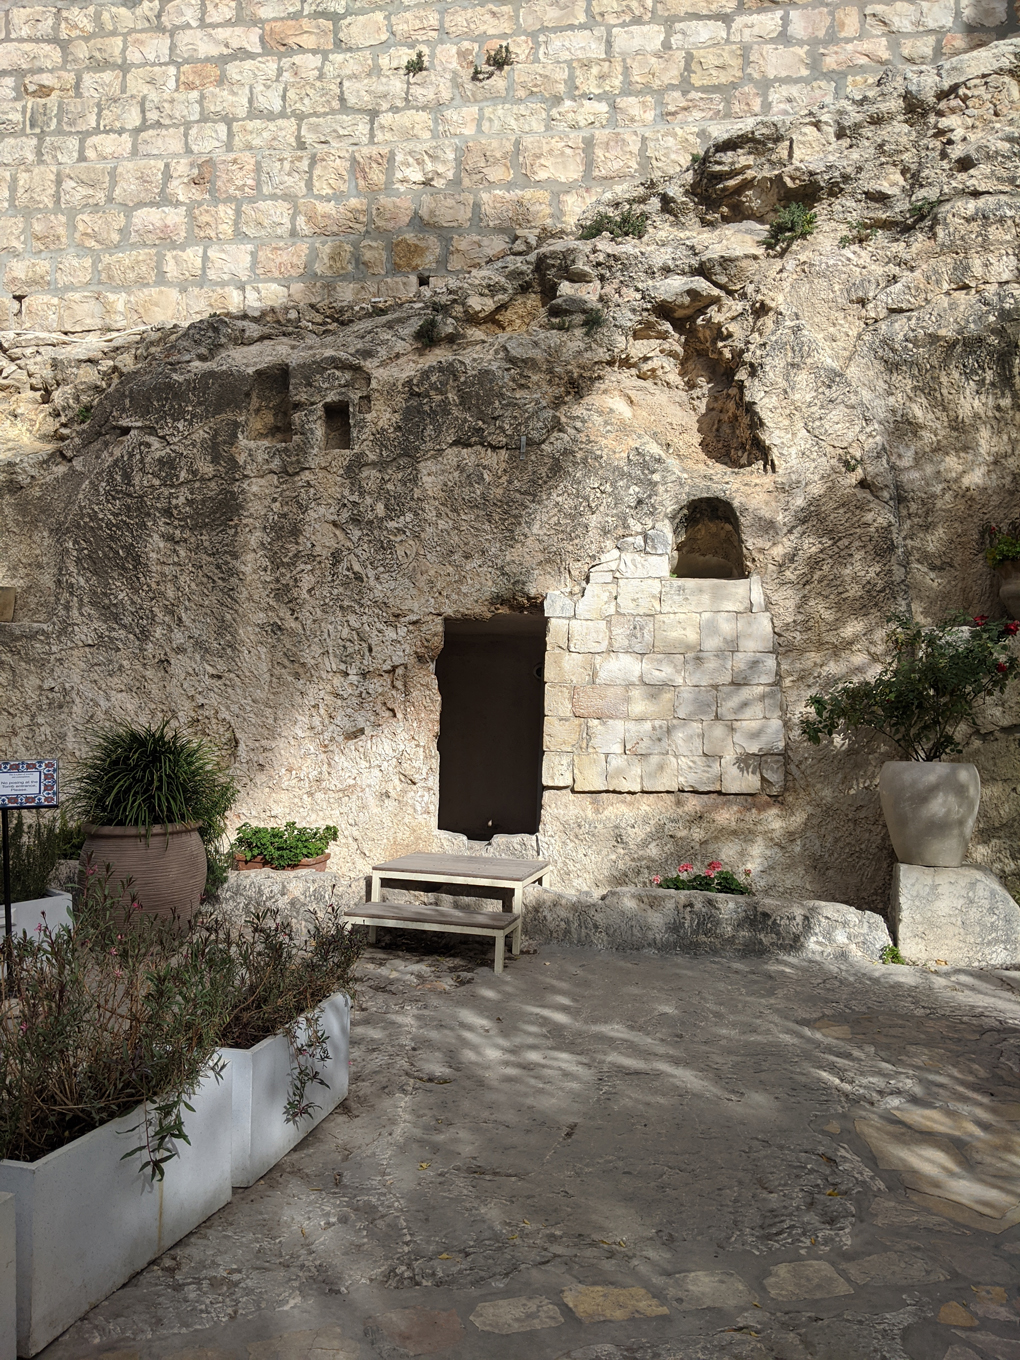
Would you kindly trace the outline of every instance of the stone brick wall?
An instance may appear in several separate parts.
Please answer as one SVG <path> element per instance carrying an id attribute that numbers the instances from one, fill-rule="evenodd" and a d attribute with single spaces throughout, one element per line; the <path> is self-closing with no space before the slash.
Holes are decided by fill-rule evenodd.
<path id="1" fill-rule="evenodd" d="M 1006 0 L 896 0 L 892 3 L 776 4 L 768 0 L 522 0 L 489 4 L 406 4 L 367 9 L 352 0 L 140 0 L 133 4 L 13 5 L 0 15 L 0 275 L 0 327 L 76 332 L 190 319 L 213 312 L 299 300 L 411 295 L 421 277 L 461 271 L 505 253 L 516 234 L 573 222 L 594 196 L 611 185 L 682 168 L 719 122 L 766 112 L 786 114 L 872 83 L 888 63 L 929 61 L 1005 34 L 1010 24 Z M 485 62 L 500 44 L 509 44 L 514 63 L 500 72 Z M 403 67 L 420 49 L 426 70 L 409 77 Z"/>
<path id="2" fill-rule="evenodd" d="M 628 793 L 684 791 L 750 794 L 783 792 L 785 742 L 773 628 L 759 578 L 728 580 L 678 579 L 669 575 L 671 537 L 667 529 L 656 529 L 638 538 L 627 538 L 589 573 L 589 582 L 576 600 L 560 592 L 547 595 L 546 716 L 542 783 L 548 788 Z"/>

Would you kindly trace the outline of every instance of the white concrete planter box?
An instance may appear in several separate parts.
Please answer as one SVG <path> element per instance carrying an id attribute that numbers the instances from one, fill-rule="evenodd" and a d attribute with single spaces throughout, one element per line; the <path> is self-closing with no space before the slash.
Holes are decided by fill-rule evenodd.
<path id="1" fill-rule="evenodd" d="M 46 925 L 53 931 L 64 925 L 70 925 L 72 899 L 69 893 L 53 889 L 49 889 L 44 897 L 12 903 L 12 920 L 14 934 L 26 933 L 31 935 L 36 932 L 37 926 Z M 0 903 L 0 930 L 2 930 L 3 908 Z"/>
<path id="2" fill-rule="evenodd" d="M 125 1152 L 138 1145 L 139 1132 L 127 1132 L 140 1122 L 140 1110 L 121 1117 L 32 1163 L 0 1159 L 0 1193 L 10 1192 L 15 1199 L 18 1357 L 33 1357 L 61 1332 L 231 1199 L 230 1154 L 231 1071 L 228 1065 L 218 1082 L 210 1073 L 188 1100 L 195 1112 L 185 1112 L 185 1127 L 191 1142 L 178 1144 L 178 1155 L 166 1164 L 164 1180 L 153 1182 L 137 1157 L 121 1161 Z"/>
<path id="3" fill-rule="evenodd" d="M 9 1194 L 0 1194 L 0 1360 L 16 1360 L 16 1315 L 15 1204 L 14 1197 Z"/>
<path id="4" fill-rule="evenodd" d="M 349 1079 L 350 998 L 344 993 L 335 993 L 319 1006 L 330 1059 L 318 1068 L 328 1087 L 316 1084 L 308 1089 L 307 1097 L 320 1107 L 296 1124 L 286 1122 L 284 1110 L 290 1094 L 292 1063 L 291 1047 L 286 1034 L 273 1035 L 249 1049 L 224 1048 L 220 1053 L 230 1060 L 233 1076 L 232 1181 L 235 1187 L 250 1187 L 346 1098 Z"/>

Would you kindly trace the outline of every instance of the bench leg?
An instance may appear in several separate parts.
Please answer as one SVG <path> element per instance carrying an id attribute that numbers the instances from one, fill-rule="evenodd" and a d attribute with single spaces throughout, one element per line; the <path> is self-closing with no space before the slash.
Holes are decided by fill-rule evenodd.
<path id="1" fill-rule="evenodd" d="M 501 933 L 495 936 L 494 943 L 495 948 L 494 957 L 494 974 L 501 974 L 504 970 L 504 958 L 505 934 Z"/>
<path id="2" fill-rule="evenodd" d="M 377 940 L 377 933 L 378 927 L 371 924 L 368 928 L 368 943 L 374 945 Z"/>
<path id="3" fill-rule="evenodd" d="M 521 948 L 522 922 L 519 922 L 511 935 L 511 953 L 513 957 L 519 956 Z"/>
<path id="4" fill-rule="evenodd" d="M 369 894 L 366 900 L 370 902 L 381 900 L 380 876 L 376 874 L 372 874 L 370 883 Z"/>

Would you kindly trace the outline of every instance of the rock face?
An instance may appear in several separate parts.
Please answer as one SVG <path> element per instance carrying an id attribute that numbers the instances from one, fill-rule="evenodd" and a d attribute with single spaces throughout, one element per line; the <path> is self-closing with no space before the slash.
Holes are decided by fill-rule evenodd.
<path id="1" fill-rule="evenodd" d="M 1016 968 L 1020 962 L 1020 907 L 993 874 L 970 864 L 955 868 L 932 868 L 900 863 L 894 865 L 890 912 L 890 920 L 900 952 L 911 961 L 929 963 L 936 961 L 959 967 Z"/>
<path id="2" fill-rule="evenodd" d="M 609 735 L 576 710 L 572 681 L 557 695 L 555 772 L 543 798 L 538 851 L 554 863 L 553 888 L 601 891 L 640 883 L 686 859 L 753 868 L 762 895 L 885 906 L 893 858 L 877 804 L 877 771 L 890 748 L 810 749 L 796 724 L 808 694 L 880 660 L 887 615 L 1002 612 L 978 543 L 981 524 L 1020 513 L 1017 417 L 1020 46 L 1007 41 L 930 68 L 888 72 L 867 95 L 792 118 L 765 118 L 714 142 L 690 171 L 640 190 L 650 229 L 642 240 L 558 240 L 484 268 L 424 303 L 339 310 L 308 306 L 251 318 L 215 318 L 149 338 L 133 371 L 93 400 L 89 421 L 62 445 L 1 463 L 2 583 L 18 587 L 16 619 L 4 627 L 2 720 L 23 754 L 80 752 L 92 724 L 109 717 L 180 717 L 227 744 L 241 778 L 240 818 L 338 824 L 333 866 L 351 881 L 382 857 L 447 844 L 437 832 L 439 698 L 433 671 L 445 620 L 550 608 L 556 622 L 577 622 L 597 658 L 647 658 L 673 657 L 674 686 L 700 689 L 702 760 L 723 762 L 739 721 L 783 724 L 755 735 L 758 792 L 609 786 L 608 770 L 652 754 L 663 779 L 697 734 L 656 720 L 631 708 L 648 696 L 594 696 L 626 712 Z M 707 652 L 729 635 L 727 614 L 666 649 L 654 641 L 663 596 L 631 597 L 611 646 L 627 559 L 637 552 L 673 560 L 690 520 L 700 531 L 682 556 L 741 568 L 775 632 L 771 650 L 754 650 L 761 676 L 720 713 L 725 677 L 691 685 Z M 979 767 L 985 796 L 970 856 L 1019 887 L 1016 744 L 998 732 L 1019 721 L 1014 697 L 983 710 L 963 756 Z M 774 208 L 795 200 L 817 213 L 815 233 L 779 251 L 765 242 Z M 576 760 L 606 756 L 606 791 L 578 787 Z M 699 517 L 708 504 L 727 527 L 714 554 Z M 615 585 L 616 597 L 594 613 L 600 585 Z"/>

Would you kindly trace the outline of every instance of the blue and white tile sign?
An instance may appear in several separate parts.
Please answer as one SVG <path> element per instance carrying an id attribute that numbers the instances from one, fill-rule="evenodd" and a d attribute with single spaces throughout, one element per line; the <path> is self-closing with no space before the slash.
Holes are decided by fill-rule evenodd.
<path id="1" fill-rule="evenodd" d="M 54 808 L 58 806 L 58 760 L 0 761 L 0 808 Z"/>

